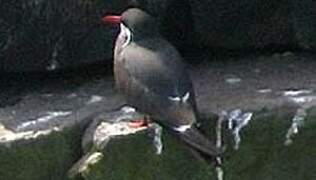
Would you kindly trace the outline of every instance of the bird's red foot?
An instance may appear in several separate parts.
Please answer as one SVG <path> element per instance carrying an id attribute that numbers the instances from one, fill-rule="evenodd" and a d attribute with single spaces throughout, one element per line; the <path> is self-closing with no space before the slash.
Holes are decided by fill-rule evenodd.
<path id="1" fill-rule="evenodd" d="M 136 128 L 145 127 L 148 125 L 147 121 L 143 119 L 136 119 L 138 120 L 134 120 L 128 123 L 128 126 L 132 128 Z"/>

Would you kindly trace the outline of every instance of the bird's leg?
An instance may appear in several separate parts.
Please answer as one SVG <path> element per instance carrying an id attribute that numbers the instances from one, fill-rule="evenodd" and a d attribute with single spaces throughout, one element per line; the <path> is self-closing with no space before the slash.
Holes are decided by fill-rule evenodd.
<path id="1" fill-rule="evenodd" d="M 128 125 L 130 125 L 128 126 L 132 128 L 147 127 L 150 120 L 149 116 L 145 115 L 143 119 L 137 119 L 130 121 Z"/>

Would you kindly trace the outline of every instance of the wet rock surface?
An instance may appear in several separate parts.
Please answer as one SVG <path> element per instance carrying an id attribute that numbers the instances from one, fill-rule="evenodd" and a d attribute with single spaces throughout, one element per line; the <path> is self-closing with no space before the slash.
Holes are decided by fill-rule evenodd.
<path id="1" fill-rule="evenodd" d="M 110 67 L 102 66 L 97 67 L 92 66 L 89 68 L 84 68 L 67 72 L 60 72 L 48 74 L 33 74 L 29 75 L 17 74 L 4 74 L 2 83 L 0 96 L 1 100 L 1 123 L 10 129 L 17 132 L 31 130 L 40 130 L 45 129 L 49 126 L 64 124 L 76 124 L 78 119 L 84 119 L 98 112 L 109 111 L 116 107 L 120 106 L 120 103 L 124 103 L 113 88 L 113 77 L 102 78 L 108 73 L 104 72 Z M 8 92 L 17 88 L 19 92 L 13 95 Z M 11 98 L 16 100 L 11 103 Z"/>
<path id="2" fill-rule="evenodd" d="M 214 167 L 208 162 L 202 164 L 170 134 L 164 131 L 163 136 L 164 147 L 170 147 L 162 151 L 161 156 L 155 154 L 155 149 L 152 145 L 152 139 L 142 133 L 113 140 L 103 148 L 91 150 L 91 134 L 100 123 L 92 121 L 98 117 L 103 117 L 104 123 L 109 123 L 114 118 L 107 115 L 114 112 L 124 104 L 124 100 L 117 94 L 113 87 L 113 77 L 103 68 L 91 67 L 71 73 L 66 72 L 60 73 L 33 75 L 6 75 L 12 79 L 1 86 L 0 98 L 1 102 L 0 115 L 0 179 L 26 179 L 39 180 L 47 178 L 56 179 L 67 179 L 66 174 L 71 167 L 82 157 L 91 160 L 89 155 L 93 155 L 92 161 L 99 160 L 96 164 L 92 163 L 91 169 L 82 177 L 86 179 L 102 179 L 109 172 L 109 168 L 114 168 L 112 176 L 114 180 L 116 174 L 126 173 L 126 177 L 151 177 L 150 170 L 167 178 L 181 175 L 182 169 L 176 167 L 193 164 L 197 164 L 199 171 L 195 177 L 216 177 Z M 214 56 L 213 61 L 206 60 L 195 66 L 191 66 L 192 77 L 194 82 L 199 110 L 209 118 L 211 114 L 224 114 L 226 119 L 222 125 L 223 133 L 223 139 L 219 139 L 226 148 L 222 161 L 222 167 L 224 174 L 224 179 L 251 179 L 255 177 L 262 180 L 271 179 L 314 179 L 316 175 L 312 170 L 315 165 L 314 155 L 316 151 L 315 136 L 315 85 L 314 70 L 315 64 L 314 57 L 307 54 L 302 54 L 287 52 L 282 54 L 238 57 L 224 60 Z M 205 133 L 214 139 L 216 134 L 216 117 L 212 116 L 211 120 L 207 122 Z M 170 156 L 179 151 L 182 162 L 178 163 Z M 144 164 L 148 164 L 148 169 L 135 172 Z M 90 129 L 90 136 L 84 135 L 88 127 L 95 127 Z M 178 171 L 172 172 L 168 171 L 169 167 Z M 117 163 L 112 167 L 113 161 L 122 163 Z M 121 164 L 127 165 L 121 168 Z M 11 94 L 7 92 L 13 90 Z M 136 148 L 137 152 L 133 155 Z"/>
<path id="3" fill-rule="evenodd" d="M 197 97 L 199 104 L 199 108 L 203 112 L 211 111 L 215 112 L 219 112 L 223 110 L 240 108 L 241 109 L 260 109 L 264 108 L 271 109 L 281 106 L 292 106 L 313 105 L 314 100 L 308 100 L 308 97 L 315 97 L 315 92 L 316 84 L 314 76 L 314 68 L 316 64 L 313 60 L 313 56 L 306 54 L 297 55 L 289 52 L 279 54 L 275 54 L 269 57 L 263 56 L 254 56 L 246 57 L 239 61 L 234 58 L 227 57 L 225 62 L 215 58 L 213 63 L 202 64 L 193 70 L 192 76 L 197 77 L 194 81 Z M 298 101 L 300 96 L 303 101 Z"/>

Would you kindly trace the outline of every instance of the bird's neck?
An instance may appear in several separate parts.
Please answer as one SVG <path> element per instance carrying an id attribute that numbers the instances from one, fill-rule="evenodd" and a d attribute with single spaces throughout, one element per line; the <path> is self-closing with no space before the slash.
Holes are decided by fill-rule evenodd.
<path id="1" fill-rule="evenodd" d="M 132 39 L 132 34 L 130 30 L 131 29 L 128 29 L 125 25 L 121 23 L 120 26 L 120 32 L 116 40 L 115 45 L 114 55 L 116 55 L 120 53 L 127 45 L 131 43 Z"/>

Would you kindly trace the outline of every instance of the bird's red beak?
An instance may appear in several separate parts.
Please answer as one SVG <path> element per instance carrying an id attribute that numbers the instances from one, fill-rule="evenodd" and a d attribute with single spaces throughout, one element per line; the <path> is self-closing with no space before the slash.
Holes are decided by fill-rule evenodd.
<path id="1" fill-rule="evenodd" d="M 116 25 L 121 23 L 121 16 L 115 15 L 108 15 L 102 18 L 102 22 L 105 24 L 112 25 Z"/>

